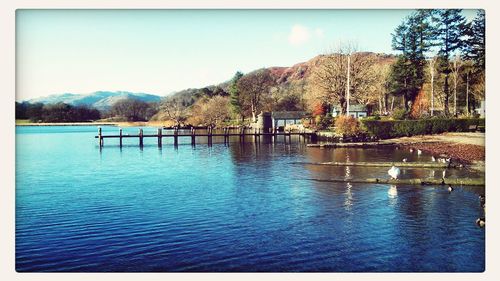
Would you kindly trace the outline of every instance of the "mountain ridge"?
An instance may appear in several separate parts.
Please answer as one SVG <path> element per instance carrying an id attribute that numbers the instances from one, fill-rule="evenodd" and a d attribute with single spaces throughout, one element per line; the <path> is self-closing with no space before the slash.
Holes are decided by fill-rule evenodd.
<path id="1" fill-rule="evenodd" d="M 139 92 L 117 91 L 97 91 L 92 93 L 82 94 L 73 93 L 53 94 L 48 96 L 31 99 L 25 102 L 34 103 L 53 104 L 61 102 L 76 106 L 83 105 L 90 106 L 100 110 L 106 110 L 112 107 L 112 105 L 121 100 L 129 98 L 147 102 L 158 102 L 163 98 L 157 95 Z"/>

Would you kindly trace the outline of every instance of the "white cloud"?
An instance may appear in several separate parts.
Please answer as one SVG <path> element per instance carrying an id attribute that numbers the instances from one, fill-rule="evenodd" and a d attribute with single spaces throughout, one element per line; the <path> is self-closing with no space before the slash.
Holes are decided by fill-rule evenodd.
<path id="1" fill-rule="evenodd" d="M 288 38 L 289 43 L 293 45 L 298 45 L 302 44 L 306 42 L 310 39 L 310 32 L 308 28 L 304 26 L 297 24 L 293 26 L 292 27 L 292 28 Z"/>

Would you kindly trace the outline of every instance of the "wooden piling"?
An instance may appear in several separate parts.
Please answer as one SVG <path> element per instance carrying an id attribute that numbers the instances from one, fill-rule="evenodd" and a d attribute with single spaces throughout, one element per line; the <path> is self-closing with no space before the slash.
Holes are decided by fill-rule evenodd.
<path id="1" fill-rule="evenodd" d="M 177 146 L 178 144 L 178 129 L 176 126 L 174 129 L 174 146 Z"/>
<path id="2" fill-rule="evenodd" d="M 157 130 L 158 140 L 158 146 L 161 147 L 162 145 L 162 128 L 158 128 Z"/>
<path id="3" fill-rule="evenodd" d="M 143 144 L 143 130 L 141 127 L 139 130 L 139 146 L 141 146 L 142 148 Z"/>
<path id="4" fill-rule="evenodd" d="M 100 147 L 104 146 L 103 145 L 102 129 L 101 127 L 98 127 L 98 142 Z"/>
<path id="5" fill-rule="evenodd" d="M 229 128 L 225 127 L 224 130 L 225 137 L 224 140 L 225 142 L 229 143 Z"/>
<path id="6" fill-rule="evenodd" d="M 119 131 L 119 146 L 122 147 L 122 140 L 123 136 L 122 132 L 122 128 L 120 128 Z"/>
<path id="7" fill-rule="evenodd" d="M 191 143 L 194 147 L 195 143 L 195 137 L 196 135 L 195 128 L 192 127 L 191 130 Z"/>
<path id="8" fill-rule="evenodd" d="M 207 129 L 208 133 L 207 136 L 208 134 L 208 143 L 211 147 L 212 143 L 212 127 L 208 127 Z"/>

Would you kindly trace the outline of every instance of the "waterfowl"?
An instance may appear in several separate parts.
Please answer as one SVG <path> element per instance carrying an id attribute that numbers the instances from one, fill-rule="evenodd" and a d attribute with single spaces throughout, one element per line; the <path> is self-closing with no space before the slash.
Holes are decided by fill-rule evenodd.
<path id="1" fill-rule="evenodd" d="M 407 162 L 407 158 L 403 158 L 402 162 Z"/>
<path id="2" fill-rule="evenodd" d="M 413 149 L 413 148 L 410 148 L 409 150 L 412 154 L 414 150 Z"/>
<path id="3" fill-rule="evenodd" d="M 483 195 L 481 195 L 479 196 L 480 202 L 481 207 L 483 207 L 484 209 L 485 203 L 485 196 Z"/>
<path id="4" fill-rule="evenodd" d="M 485 225 L 485 218 L 483 217 L 484 218 L 479 218 L 476 220 L 476 224 L 481 228 L 483 228 Z"/>
<path id="5" fill-rule="evenodd" d="M 449 184 L 448 187 L 448 191 L 451 192 L 455 189 Z"/>
<path id="6" fill-rule="evenodd" d="M 422 152 L 419 148 L 417 151 L 417 155 L 421 155 L 422 153 Z"/>
<path id="7" fill-rule="evenodd" d="M 436 159 L 433 155 L 431 159 L 433 161 L 431 162 L 436 162 Z"/>
<path id="8" fill-rule="evenodd" d="M 392 177 L 390 178 L 397 179 L 400 174 L 400 169 L 394 166 L 394 165 L 388 170 L 388 174 Z"/>

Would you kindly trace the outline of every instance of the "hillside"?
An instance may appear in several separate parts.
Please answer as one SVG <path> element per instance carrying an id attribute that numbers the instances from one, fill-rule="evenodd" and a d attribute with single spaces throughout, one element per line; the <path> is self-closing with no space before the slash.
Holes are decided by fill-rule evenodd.
<path id="1" fill-rule="evenodd" d="M 99 91 L 87 94 L 75 94 L 71 93 L 57 94 L 28 100 L 29 103 L 35 103 L 52 104 L 60 102 L 70 104 L 75 106 L 82 105 L 92 106 L 93 107 L 100 110 L 105 110 L 110 108 L 117 101 L 129 98 L 139 100 L 146 102 L 157 102 L 161 100 L 161 97 L 156 95 L 143 93 L 135 93 L 123 91 L 112 92 L 108 91 Z"/>
<path id="2" fill-rule="evenodd" d="M 302 82 L 305 82 L 312 72 L 314 68 L 320 64 L 323 55 L 319 55 L 305 62 L 298 63 L 289 67 L 282 67 L 276 66 L 267 68 L 273 77 L 277 87 L 284 88 L 288 85 L 293 84 L 298 84 Z M 200 93 L 204 88 L 213 91 L 218 88 L 228 92 L 230 78 L 226 81 L 216 85 L 212 85 L 201 88 L 192 88 L 180 91 L 166 97 L 169 99 L 177 98 L 185 102 L 184 103 L 189 105 L 194 103 L 200 95 Z M 390 64 L 394 62 L 396 58 L 394 55 L 366 52 L 361 53 L 367 56 L 373 56 L 378 64 Z M 248 75 L 249 73 L 244 74 Z"/>

